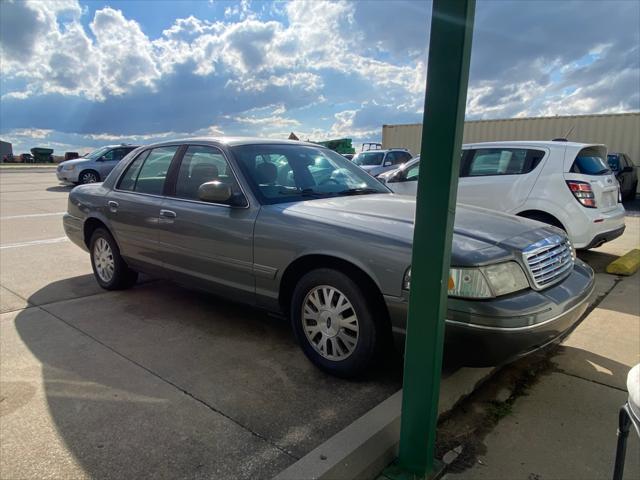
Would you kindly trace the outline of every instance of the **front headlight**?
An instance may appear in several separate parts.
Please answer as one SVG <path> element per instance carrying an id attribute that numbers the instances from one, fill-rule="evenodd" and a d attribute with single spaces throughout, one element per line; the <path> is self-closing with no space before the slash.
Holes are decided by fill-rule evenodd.
<path id="1" fill-rule="evenodd" d="M 529 287 L 529 283 L 521 267 L 514 261 L 482 267 L 466 268 L 451 268 L 448 283 L 448 295 L 452 297 L 484 299 L 482 298 L 491 298 L 515 292 Z M 411 268 L 408 268 L 403 278 L 403 289 L 410 290 L 411 278 Z"/>
<path id="2" fill-rule="evenodd" d="M 528 281 L 521 267 L 516 262 L 505 262 L 505 263 L 475 268 L 463 268 L 459 269 L 455 268 L 450 269 L 450 273 L 448 294 L 453 297 L 472 298 L 490 298 L 515 292 L 529 287 Z"/>
<path id="3" fill-rule="evenodd" d="M 73 170 L 75 167 L 75 165 L 71 164 L 73 165 L 67 165 L 63 166 L 63 169 L 67 171 Z"/>

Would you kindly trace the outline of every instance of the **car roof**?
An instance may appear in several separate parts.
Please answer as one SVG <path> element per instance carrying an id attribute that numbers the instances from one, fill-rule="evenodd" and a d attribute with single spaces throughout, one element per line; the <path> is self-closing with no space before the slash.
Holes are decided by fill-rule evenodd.
<path id="1" fill-rule="evenodd" d="M 195 137 L 174 139 L 147 145 L 146 147 L 153 147 L 165 145 L 206 143 L 221 144 L 228 146 L 253 145 L 262 145 L 266 144 L 279 145 L 298 145 L 313 146 L 323 148 L 327 148 L 322 145 L 310 142 L 291 140 L 276 139 L 255 137 L 224 136 L 222 137 Z"/>
<path id="2" fill-rule="evenodd" d="M 531 140 L 520 140 L 516 141 L 505 141 L 483 142 L 471 142 L 463 145 L 463 147 L 478 146 L 489 145 L 496 146 L 509 146 L 513 145 L 518 146 L 536 146 L 552 148 L 557 147 L 583 148 L 596 146 L 601 147 L 606 145 L 594 143 L 588 143 L 564 141 L 553 141 Z"/>

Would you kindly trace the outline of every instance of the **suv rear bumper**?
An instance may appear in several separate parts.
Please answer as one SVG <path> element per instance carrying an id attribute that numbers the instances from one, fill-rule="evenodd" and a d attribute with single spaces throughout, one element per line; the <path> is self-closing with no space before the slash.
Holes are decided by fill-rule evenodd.
<path id="1" fill-rule="evenodd" d="M 613 230 L 606 232 L 601 233 L 596 235 L 588 245 L 582 248 L 586 249 L 595 248 L 600 246 L 605 243 L 613 240 L 621 236 L 624 232 L 626 228 L 626 225 Z"/>

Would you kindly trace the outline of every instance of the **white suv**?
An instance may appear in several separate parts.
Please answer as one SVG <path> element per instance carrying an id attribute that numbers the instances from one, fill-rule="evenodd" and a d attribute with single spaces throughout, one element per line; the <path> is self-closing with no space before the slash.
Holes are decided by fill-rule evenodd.
<path id="1" fill-rule="evenodd" d="M 567 232 L 575 247 L 579 249 L 595 248 L 621 235 L 625 228 L 625 211 L 620 200 L 619 186 L 607 163 L 607 149 L 605 145 L 576 143 L 564 141 L 510 141 L 463 145 L 458 192 L 458 202 L 475 205 L 506 212 L 541 221 L 562 228 Z M 378 177 L 397 193 L 416 195 L 420 163 L 419 156 L 395 170 L 384 173 Z"/>

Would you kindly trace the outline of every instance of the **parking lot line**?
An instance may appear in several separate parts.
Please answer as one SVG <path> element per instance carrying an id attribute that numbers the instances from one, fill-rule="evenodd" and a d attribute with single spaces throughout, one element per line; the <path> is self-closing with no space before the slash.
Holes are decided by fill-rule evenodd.
<path id="1" fill-rule="evenodd" d="M 60 243 L 68 241 L 68 237 L 57 237 L 57 238 L 38 240 L 8 244 L 0 246 L 0 250 L 38 245 L 43 244 L 49 244 Z"/>
<path id="2" fill-rule="evenodd" d="M 52 213 L 47 213 L 29 214 L 17 215 L 0 217 L 0 220 L 10 220 L 15 219 L 32 218 L 37 217 L 58 216 L 62 215 L 66 212 L 54 212 Z"/>

